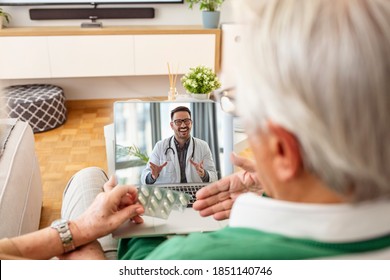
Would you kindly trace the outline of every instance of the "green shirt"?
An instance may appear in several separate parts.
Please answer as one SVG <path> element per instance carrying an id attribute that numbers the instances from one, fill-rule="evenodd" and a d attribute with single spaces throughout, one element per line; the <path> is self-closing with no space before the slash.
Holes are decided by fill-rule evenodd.
<path id="1" fill-rule="evenodd" d="M 165 237 L 122 239 L 119 244 L 118 257 L 122 259 L 182 259 L 187 260 L 216 259 L 220 260 L 225 259 L 231 260 L 246 259 L 279 259 L 283 260 L 298 259 L 309 259 L 333 257 L 349 254 L 361 253 L 390 248 L 390 204 L 389 200 L 383 200 L 354 204 L 332 204 L 328 205 L 288 202 L 261 197 L 253 194 L 243 194 L 236 200 L 230 216 L 229 226 L 221 230 L 208 233 L 193 233 L 186 236 L 178 236 L 167 239 Z"/>
<path id="2" fill-rule="evenodd" d="M 246 228 L 238 228 L 226 227 L 225 229 L 210 233 L 193 233 L 186 236 L 182 236 L 174 237 L 168 240 L 162 237 L 154 238 L 144 238 L 122 239 L 119 244 L 118 258 L 123 259 L 170 259 L 199 260 L 204 259 L 233 260 L 278 259 L 283 260 L 302 259 L 323 258 L 340 255 L 363 252 L 385 248 L 390 246 L 390 235 L 370 240 L 351 243 L 324 243 L 306 239 L 298 239 L 285 237 L 281 235 L 268 233 Z"/>

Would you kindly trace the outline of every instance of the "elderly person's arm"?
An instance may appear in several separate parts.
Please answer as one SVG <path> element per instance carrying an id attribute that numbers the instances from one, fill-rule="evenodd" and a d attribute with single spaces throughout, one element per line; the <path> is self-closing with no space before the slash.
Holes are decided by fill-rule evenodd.
<path id="1" fill-rule="evenodd" d="M 116 229 L 127 220 L 130 219 L 137 223 L 142 223 L 142 219 L 138 216 L 144 212 L 143 207 L 137 203 L 137 191 L 135 187 L 131 186 L 115 186 L 115 179 L 111 178 L 104 186 L 104 192 L 100 193 L 88 209 L 82 215 L 68 223 L 72 238 L 73 245 L 76 249 L 72 254 L 76 253 L 78 248 L 82 250 L 84 254 L 89 253 L 84 250 L 90 250 L 96 257 L 103 256 L 99 251 L 101 249 L 95 241 L 99 238 L 108 234 Z M 17 253 L 15 257 L 31 259 L 46 259 L 62 255 L 65 251 L 57 230 L 50 227 L 38 231 L 9 239 Z M 3 251 L 0 246 L 0 253 Z"/>

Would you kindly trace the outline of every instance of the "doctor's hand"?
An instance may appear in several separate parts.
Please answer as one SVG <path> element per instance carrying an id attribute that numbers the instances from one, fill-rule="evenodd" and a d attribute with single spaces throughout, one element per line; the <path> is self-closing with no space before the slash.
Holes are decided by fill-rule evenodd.
<path id="1" fill-rule="evenodd" d="M 168 162 L 163 163 L 165 164 L 159 165 L 155 164 L 151 162 L 150 161 L 151 174 L 153 179 L 156 180 L 158 178 L 161 171 L 168 163 Z"/>
<path id="2" fill-rule="evenodd" d="M 213 215 L 214 219 L 219 220 L 223 220 L 229 218 L 233 203 L 240 194 L 248 192 L 254 192 L 260 194 L 262 193 L 262 187 L 255 171 L 255 166 L 254 162 L 248 159 L 232 154 L 231 159 L 232 163 L 237 166 L 242 168 L 243 170 L 235 173 L 205 187 L 198 191 L 196 195 L 196 200 L 192 207 L 201 213 L 199 214 L 204 217 Z"/>
<path id="3" fill-rule="evenodd" d="M 190 160 L 190 163 L 195 167 L 198 174 L 202 179 L 205 176 L 205 172 L 203 166 L 203 160 L 199 163 L 197 163 L 192 160 Z"/>

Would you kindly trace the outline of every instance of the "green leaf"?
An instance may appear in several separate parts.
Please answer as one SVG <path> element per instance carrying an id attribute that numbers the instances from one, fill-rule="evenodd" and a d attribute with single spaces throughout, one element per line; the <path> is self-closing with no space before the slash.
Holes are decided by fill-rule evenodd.
<path id="1" fill-rule="evenodd" d="M 0 8 L 0 17 L 4 17 L 5 21 L 8 23 L 10 22 L 11 16 L 10 14 L 2 10 L 4 9 Z"/>
<path id="2" fill-rule="evenodd" d="M 116 150 L 117 156 L 126 156 L 128 155 L 133 156 L 138 158 L 145 164 L 149 161 L 149 157 L 146 152 L 142 152 L 136 145 L 129 146 L 127 147 L 119 145 L 118 144 Z"/>
<path id="3" fill-rule="evenodd" d="M 190 93 L 209 93 L 221 87 L 221 84 L 216 74 L 211 70 L 213 69 L 203 66 L 198 66 L 194 68 L 190 68 L 190 71 L 182 77 L 181 81 L 184 88 Z"/>
<path id="4" fill-rule="evenodd" d="M 211 11 L 216 11 L 221 6 L 224 1 L 225 0 L 187 0 L 185 1 L 189 4 L 189 8 L 192 9 L 194 5 L 199 4 L 199 6 L 200 10 Z"/>

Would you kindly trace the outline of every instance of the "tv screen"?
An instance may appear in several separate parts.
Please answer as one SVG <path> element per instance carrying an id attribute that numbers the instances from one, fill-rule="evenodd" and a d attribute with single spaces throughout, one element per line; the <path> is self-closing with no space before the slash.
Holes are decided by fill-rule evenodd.
<path id="1" fill-rule="evenodd" d="M 85 0 L 67 0 L 69 1 L 63 0 L 12 0 L 14 1 L 6 0 L 0 0 L 0 6 L 6 6 L 39 5 L 75 5 L 79 4 L 88 5 L 116 4 L 147 4 L 170 3 L 183 3 L 183 0 L 89 0 L 91 1 Z"/>

